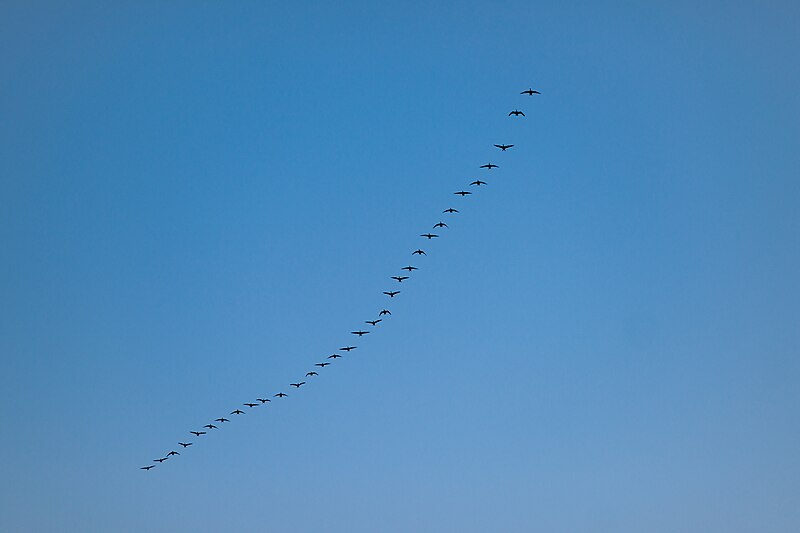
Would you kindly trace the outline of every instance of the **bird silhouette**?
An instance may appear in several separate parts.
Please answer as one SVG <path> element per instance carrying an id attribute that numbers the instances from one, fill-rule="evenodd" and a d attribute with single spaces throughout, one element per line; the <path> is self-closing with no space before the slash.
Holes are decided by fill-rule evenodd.
<path id="1" fill-rule="evenodd" d="M 180 455 L 180 453 L 176 451 L 170 451 L 167 455 L 167 456 Z"/>
<path id="2" fill-rule="evenodd" d="M 191 433 L 198 437 L 205 434 L 207 433 L 203 431 L 190 431 L 190 433 Z"/>
<path id="3" fill-rule="evenodd" d="M 407 266 L 400 269 L 405 270 L 411 272 L 415 270 L 418 270 L 418 268 L 414 266 Z"/>
<path id="4" fill-rule="evenodd" d="M 300 387 L 301 386 L 305 384 L 306 382 L 302 381 L 304 382 L 292 383 L 290 383 L 290 385 L 295 387 L 299 389 Z"/>
<path id="5" fill-rule="evenodd" d="M 343 351 L 348 351 L 348 352 L 352 350 L 358 348 L 355 346 L 350 346 L 341 348 L 339 349 Z"/>
<path id="6" fill-rule="evenodd" d="M 341 358 L 342 356 L 338 354 L 335 353 L 329 356 L 328 355 L 328 359 L 332 359 Z"/>
<path id="7" fill-rule="evenodd" d="M 216 426 L 212 424 L 208 424 L 202 427 L 212 429 L 217 429 L 217 426 Z"/>
<path id="8" fill-rule="evenodd" d="M 454 193 L 454 194 L 464 196 L 472 194 L 471 192 L 465 191 L 459 191 Z"/>
<path id="9" fill-rule="evenodd" d="M 330 365 L 330 363 L 325 362 L 321 363 L 318 363 L 314 365 L 323 368 L 326 366 Z"/>
<path id="10" fill-rule="evenodd" d="M 150 466 L 141 467 L 140 469 L 144 470 L 148 470 L 148 471 L 156 466 L 157 465 L 148 465 Z"/>
<path id="11" fill-rule="evenodd" d="M 385 294 L 392 298 L 396 295 L 400 293 L 400 291 L 384 291 L 383 294 Z"/>
<path id="12" fill-rule="evenodd" d="M 391 315 L 391 312 L 388 310 L 384 309 L 380 311 L 379 316 L 390 315 Z"/>
<path id="13" fill-rule="evenodd" d="M 360 337 L 364 335 L 369 333 L 369 331 L 362 331 L 358 330 L 360 331 L 352 331 L 351 334 L 357 335 Z"/>
<path id="14" fill-rule="evenodd" d="M 270 399 L 260 398 L 255 399 L 260 402 L 262 404 L 272 401 Z"/>
<path id="15" fill-rule="evenodd" d="M 412 251 L 412 255 L 428 255 L 423 250 L 419 249 L 418 249 L 413 252 Z"/>
<path id="16" fill-rule="evenodd" d="M 259 404 L 253 403 L 244 403 L 243 405 L 247 406 L 251 408 L 256 406 Z"/>
<path id="17" fill-rule="evenodd" d="M 391 276 L 391 279 L 394 279 L 398 281 L 398 283 L 410 278 L 407 276 Z"/>
<path id="18" fill-rule="evenodd" d="M 481 164 L 480 168 L 486 168 L 489 170 L 493 169 L 494 168 L 499 168 L 497 165 L 490 163 L 482 165 Z"/>
<path id="19" fill-rule="evenodd" d="M 178 444 L 185 448 L 192 445 L 192 443 L 188 443 L 178 442 Z"/>
<path id="20" fill-rule="evenodd" d="M 306 377 L 315 376 L 319 375 L 318 374 L 317 372 L 312 371 L 307 373 L 306 372 Z"/>
<path id="21" fill-rule="evenodd" d="M 460 212 L 456 209 L 452 208 L 449 208 L 445 210 L 444 209 L 443 213 L 457 213 Z"/>
<path id="22" fill-rule="evenodd" d="M 214 420 L 221 423 L 228 422 L 231 420 L 225 418 L 219 418 L 217 419 Z"/>
<path id="23" fill-rule="evenodd" d="M 495 144 L 494 146 L 500 149 L 502 150 L 500 151 L 505 151 L 510 148 L 514 146 L 514 145 Z"/>
<path id="24" fill-rule="evenodd" d="M 288 395 L 282 392 L 280 392 L 274 395 L 276 397 L 280 397 L 280 398 L 288 396 Z"/>
<path id="25" fill-rule="evenodd" d="M 487 182 L 479 180 L 477 180 L 469 184 L 472 185 L 477 185 L 475 186 L 486 185 L 487 183 Z"/>
<path id="26" fill-rule="evenodd" d="M 534 94 L 542 94 L 538 91 L 534 90 L 531 89 L 533 88 L 528 88 L 530 89 L 521 92 L 520 94 L 526 94 L 530 96 L 531 96 Z"/>
<path id="27" fill-rule="evenodd" d="M 450 227 L 445 223 L 440 221 L 440 222 L 434 225 L 433 228 L 446 227 L 444 228 Z"/>
<path id="28" fill-rule="evenodd" d="M 153 460 L 156 462 L 162 463 L 168 459 L 168 457 L 163 457 L 165 458 L 155 459 Z"/>
<path id="29" fill-rule="evenodd" d="M 510 116 L 524 116 L 526 115 L 522 112 L 518 110 L 514 110 L 507 115 Z"/>
<path id="30" fill-rule="evenodd" d="M 238 409 L 235 410 L 230 413 L 239 415 L 241 414 L 245 414 L 245 412 Z"/>
<path id="31" fill-rule="evenodd" d="M 429 240 L 433 238 L 439 237 L 439 235 L 428 233 L 424 234 L 421 234 L 420 236 L 428 238 Z"/>
<path id="32" fill-rule="evenodd" d="M 364 322 L 367 323 L 373 326 L 375 326 L 382 321 L 382 319 L 379 319 L 375 320 L 368 320 Z"/>

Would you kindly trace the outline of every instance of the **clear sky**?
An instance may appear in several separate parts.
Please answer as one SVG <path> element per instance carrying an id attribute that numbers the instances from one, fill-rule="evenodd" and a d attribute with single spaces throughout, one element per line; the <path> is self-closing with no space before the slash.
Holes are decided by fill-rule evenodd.
<path id="1" fill-rule="evenodd" d="M 253 2 L 46 2 L 5 0 L 0 6 L 0 451 L 0 530 L 7 532 L 488 532 L 795 532 L 800 530 L 800 180 L 800 9 L 796 2 Z M 300 391 L 287 386 L 352 338 L 384 306 L 394 314 Z M 187 433 L 249 401 L 284 390 L 291 396 L 251 410 L 200 440 Z M 490 183 L 463 200 L 451 194 L 480 176 Z M 421 269 L 401 286 L 389 278 L 411 261 Z M 174 448 L 183 453 L 150 471 L 138 470 Z M 449 224 L 430 244 L 419 237 L 441 219 Z M 392 301 L 380 293 L 395 287 L 404 291 Z M 490 172 L 477 168 L 490 160 L 501 167 Z M 501 154 L 492 144 L 516 144 Z M 530 86 L 542 96 L 518 95 Z M 411 258 L 419 245 L 429 256 Z M 507 117 L 517 107 L 526 117 Z"/>

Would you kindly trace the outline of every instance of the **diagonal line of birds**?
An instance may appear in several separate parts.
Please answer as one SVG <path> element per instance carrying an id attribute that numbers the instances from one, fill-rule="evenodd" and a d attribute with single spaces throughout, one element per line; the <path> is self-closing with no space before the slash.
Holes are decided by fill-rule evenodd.
<path id="1" fill-rule="evenodd" d="M 215 419 L 198 430 L 188 431 L 196 439 L 200 439 L 221 428 L 225 423 L 230 423 L 231 419 L 222 416 Z M 384 308 L 378 314 L 378 318 L 363 322 L 371 327 L 352 331 L 349 333 L 360 338 L 369 333 L 388 317 L 393 313 L 388 309 Z M 332 353 L 324 361 L 313 364 L 314 368 L 305 373 L 304 379 L 309 380 L 316 379 L 319 375 L 316 369 L 322 370 L 344 356 L 338 353 Z M 254 402 L 246 402 L 241 405 L 249 410 L 272 402 L 274 397 L 277 401 L 290 396 L 286 393 L 280 390 L 270 398 L 256 398 Z M 151 464 L 139 468 L 148 471 L 167 461 L 182 454 L 178 451 L 170 450 L 162 457 L 154 459 Z M 418 267 L 411 265 L 400 268 L 408 274 L 393 276 L 389 278 L 400 284 L 409 279 Z M 514 119 L 525 117 L 525 113 L 517 108 L 507 114 Z M 429 232 L 419 235 L 428 241 L 441 237 L 438 233 Z M 449 227 L 447 223 L 441 221 L 433 226 L 433 230 L 442 232 Z M 460 212 L 457 208 L 449 207 L 441 212 L 445 215 L 451 217 Z M 490 162 L 478 167 L 489 172 L 500 167 Z M 400 290 L 382 291 L 390 300 L 401 294 Z M 338 348 L 337 352 L 344 352 L 349 353 L 359 347 L 354 345 L 349 345 Z M 505 152 L 516 145 L 510 144 L 494 144 L 501 152 Z M 463 198 L 473 194 L 473 190 L 462 190 L 452 193 Z M 237 407 L 227 416 L 239 417 L 247 412 Z M 530 88 L 519 93 L 527 96 L 540 95 L 539 91 Z M 186 443 L 182 441 L 176 442 L 184 451 L 195 443 L 187 439 Z M 486 181 L 477 179 L 469 184 L 470 187 L 479 187 L 487 185 Z M 410 256 L 420 258 L 428 254 L 422 249 L 416 249 Z M 298 390 L 308 381 L 296 381 L 288 385 Z"/>

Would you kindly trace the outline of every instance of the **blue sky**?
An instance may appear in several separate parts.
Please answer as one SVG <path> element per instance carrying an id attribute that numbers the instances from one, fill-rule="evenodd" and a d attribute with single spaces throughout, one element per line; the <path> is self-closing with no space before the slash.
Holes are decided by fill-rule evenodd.
<path id="1" fill-rule="evenodd" d="M 790 532 L 800 528 L 799 283 L 800 173 L 799 8 L 791 2 L 514 2 L 408 3 L 147 2 L 134 4 L 11 2 L 0 6 L 0 340 L 4 473 L 0 487 L 0 528 L 4 531 L 311 531 Z M 283 390 L 291 397 L 251 411 L 151 472 L 138 471 L 204 424 L 255 398 Z M 393 315 L 299 392 L 288 388 L 390 303 Z M 429 254 L 391 302 L 382 293 L 419 245 Z M 439 241 L 420 242 L 449 206 L 459 207 Z M 470 198 L 451 195 L 479 176 L 490 183 Z M 531 99 L 517 94 L 530 86 L 544 93 Z M 526 112 L 524 120 L 506 117 L 514 107 Z M 501 167 L 488 173 L 477 168 L 490 160 Z M 494 143 L 516 144 L 505 154 Z"/>

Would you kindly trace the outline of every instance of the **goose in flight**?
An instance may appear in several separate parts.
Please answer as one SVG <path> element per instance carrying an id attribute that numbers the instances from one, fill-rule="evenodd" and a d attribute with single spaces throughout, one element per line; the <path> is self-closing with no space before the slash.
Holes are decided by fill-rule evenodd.
<path id="1" fill-rule="evenodd" d="M 524 116 L 526 115 L 522 112 L 518 110 L 514 110 L 507 115 L 510 116 Z"/>
<path id="2" fill-rule="evenodd" d="M 360 331 L 352 331 L 351 334 L 357 335 L 360 337 L 364 335 L 369 333 L 369 331 L 362 331 L 358 330 Z"/>
<path id="3" fill-rule="evenodd" d="M 272 401 L 270 399 L 262 398 L 257 398 L 256 400 L 260 402 L 262 404 Z"/>
<path id="4" fill-rule="evenodd" d="M 526 94 L 530 96 L 534 95 L 535 94 L 542 94 L 538 91 L 534 90 L 531 89 L 533 88 L 528 88 L 530 89 L 521 92 L 520 94 Z"/>
<path id="5" fill-rule="evenodd" d="M 168 459 L 168 457 L 163 457 L 165 458 L 156 459 L 153 461 L 157 462 L 162 463 Z"/>
<path id="6" fill-rule="evenodd" d="M 457 213 L 460 212 L 456 209 L 452 208 L 449 208 L 445 210 L 444 209 L 443 213 Z"/>
<path id="7" fill-rule="evenodd" d="M 178 444 L 185 448 L 192 445 L 192 443 L 188 443 L 178 442 Z"/>
<path id="8" fill-rule="evenodd" d="M 428 255 L 423 250 L 419 249 L 418 249 L 413 252 L 412 251 L 412 255 Z"/>
<path id="9" fill-rule="evenodd" d="M 435 225 L 434 224 L 434 229 L 437 228 L 442 227 L 446 227 L 444 228 L 450 227 L 445 223 L 440 221 L 440 222 Z"/>
<path id="10" fill-rule="evenodd" d="M 495 144 L 494 146 L 500 149 L 502 150 L 500 151 L 505 151 L 510 148 L 514 146 L 514 145 Z"/>
<path id="11" fill-rule="evenodd" d="M 352 350 L 358 348 L 355 346 L 350 346 L 341 348 L 339 349 L 343 351 L 348 351 L 348 352 Z"/>
<path id="12" fill-rule="evenodd" d="M 319 374 L 316 372 L 313 371 L 306 373 L 306 377 L 316 376 Z"/>
<path id="13" fill-rule="evenodd" d="M 176 451 L 170 451 L 167 455 L 167 456 L 180 455 L 180 453 Z"/>
<path id="14" fill-rule="evenodd" d="M 299 389 L 300 387 L 306 383 L 304 380 L 303 382 L 293 383 L 289 384 Z"/>
<path id="15" fill-rule="evenodd" d="M 204 431 L 190 431 L 190 433 L 191 433 L 198 437 L 205 434 L 207 433 Z"/>
<path id="16" fill-rule="evenodd" d="M 241 409 L 237 409 L 233 411 L 232 410 L 231 414 L 237 414 L 235 415 L 245 414 L 245 412 L 240 410 Z"/>
<path id="17" fill-rule="evenodd" d="M 251 408 L 256 406 L 259 404 L 253 403 L 244 403 L 243 405 L 247 406 Z"/>
<path id="18" fill-rule="evenodd" d="M 274 395 L 276 397 L 284 397 L 288 396 L 288 395 L 282 392 L 280 392 Z"/>
<path id="19" fill-rule="evenodd" d="M 487 183 L 487 182 L 479 180 L 477 180 L 469 184 L 472 185 L 477 185 L 475 186 L 486 185 Z"/>
<path id="20" fill-rule="evenodd" d="M 464 196 L 472 194 L 471 192 L 465 191 L 459 191 L 454 193 L 454 194 Z"/>
<path id="21" fill-rule="evenodd" d="M 328 359 L 332 359 L 341 358 L 342 356 L 338 354 L 335 353 L 329 356 L 328 355 Z"/>
<path id="22" fill-rule="evenodd" d="M 401 267 L 402 270 L 406 270 L 410 272 L 414 271 L 412 270 L 416 270 L 419 268 L 412 266 Z M 391 314 L 390 312 L 389 314 Z"/>
<path id="23" fill-rule="evenodd" d="M 383 294 L 385 294 L 392 298 L 396 295 L 400 293 L 400 291 L 384 291 Z"/>
<path id="24" fill-rule="evenodd" d="M 398 281 L 399 282 L 401 282 L 407 279 L 409 279 L 409 276 L 391 276 L 391 279 L 394 279 Z"/>
<path id="25" fill-rule="evenodd" d="M 489 170 L 491 170 L 493 168 L 499 168 L 498 165 L 492 164 L 493 163 L 489 163 L 487 164 L 481 165 L 480 168 L 486 168 Z"/>
<path id="26" fill-rule="evenodd" d="M 379 316 L 390 315 L 391 315 L 391 312 L 388 310 L 384 309 L 380 311 Z"/>
<path id="27" fill-rule="evenodd" d="M 210 429 L 217 429 L 217 426 L 216 426 L 212 424 L 208 424 L 202 427 Z"/>
<path id="28" fill-rule="evenodd" d="M 217 419 L 214 420 L 221 423 L 228 422 L 231 420 L 225 418 L 219 418 Z"/>
<path id="29" fill-rule="evenodd" d="M 321 363 L 318 363 L 314 365 L 323 368 L 326 366 L 330 365 L 330 363 L 325 362 Z"/>
<path id="30" fill-rule="evenodd" d="M 156 466 L 157 465 L 148 465 L 150 466 L 140 467 L 140 469 L 147 470 L 149 470 L 148 471 Z"/>
<path id="31" fill-rule="evenodd" d="M 368 320 L 364 322 L 367 323 L 373 326 L 375 326 L 379 323 L 382 322 L 382 319 L 379 319 L 375 320 Z"/>
<path id="32" fill-rule="evenodd" d="M 428 238 L 430 241 L 430 239 L 440 237 L 436 234 L 427 233 L 425 234 L 421 234 L 420 236 Z"/>

